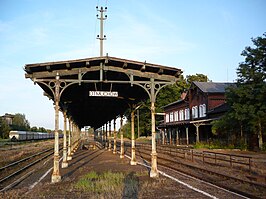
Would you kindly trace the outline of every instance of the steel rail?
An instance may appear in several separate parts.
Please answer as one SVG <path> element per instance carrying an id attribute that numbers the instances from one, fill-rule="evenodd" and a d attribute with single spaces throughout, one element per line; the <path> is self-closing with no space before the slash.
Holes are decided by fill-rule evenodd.
<path id="1" fill-rule="evenodd" d="M 178 164 L 182 166 L 188 167 L 195 170 L 195 169 L 204 173 L 208 173 L 212 175 L 228 179 L 228 180 L 232 180 L 237 181 L 242 183 L 246 183 L 253 186 L 257 186 L 265 189 L 266 187 L 266 185 L 261 184 L 253 182 L 246 180 L 241 179 L 216 172 L 205 169 L 198 167 L 186 164 L 172 160 L 167 158 L 159 157 L 159 153 L 158 156 L 158 165 L 164 166 L 172 169 L 186 174 L 199 179 L 202 180 L 207 180 L 202 177 L 200 177 L 191 173 L 177 168 L 171 165 L 176 164 Z M 229 187 L 225 185 L 222 185 L 216 182 L 211 182 L 214 184 L 223 188 L 237 193 L 247 197 L 255 198 L 259 198 L 249 193 L 236 189 L 232 187 Z M 143 151 L 143 149 L 141 152 L 139 148 L 138 151 L 141 158 L 147 161 L 150 161 L 150 154 Z M 162 163 L 162 161 L 165 161 L 170 163 L 171 164 Z M 147 156 L 146 158 L 141 155 L 143 154 Z"/>
<path id="2" fill-rule="evenodd" d="M 48 157 L 54 153 L 55 152 L 52 152 L 48 154 L 39 159 L 38 159 L 31 163 L 18 170 L 7 176 L 1 179 L 0 178 L 0 183 L 3 183 L 5 181 L 18 174 L 30 167 L 34 165 L 44 159 Z"/>
<path id="3" fill-rule="evenodd" d="M 32 162 L 20 169 L 5 177 L 1 179 L 0 180 L 0 184 L 1 184 L 6 181 L 19 174 L 29 168 L 41 161 L 54 154 L 54 152 L 51 152 Z M 34 172 L 36 170 L 33 170 L 20 178 L 14 182 L 12 182 L 8 185 L 1 189 L 0 192 L 1 192 L 5 191 L 11 188 L 22 181 Z M 49 150 L 42 151 L 42 153 L 40 152 L 42 154 L 43 154 L 53 149 L 47 149 Z M 62 148 L 61 146 L 59 150 L 63 149 Z M 41 155 L 39 153 L 37 154 Z"/>
<path id="4" fill-rule="evenodd" d="M 51 148 L 46 150 L 45 150 L 38 153 L 22 159 L 11 163 L 5 166 L 0 168 L 0 172 L 1 171 L 5 169 L 18 164 L 25 161 L 37 156 L 47 152 L 51 150 L 53 150 L 53 148 Z"/>

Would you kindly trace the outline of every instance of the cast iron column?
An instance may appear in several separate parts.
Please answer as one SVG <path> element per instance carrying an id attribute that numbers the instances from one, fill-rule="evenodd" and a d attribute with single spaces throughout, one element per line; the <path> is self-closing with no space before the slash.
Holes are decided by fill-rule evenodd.
<path id="1" fill-rule="evenodd" d="M 124 158 L 124 147 L 123 132 L 122 128 L 123 126 L 123 116 L 121 116 L 120 125 L 120 135 L 121 143 L 120 150 L 121 148 L 120 154 L 120 158 Z"/>
<path id="2" fill-rule="evenodd" d="M 108 131 L 107 126 L 108 128 L 107 122 L 105 125 L 105 148 L 107 151 L 108 147 L 108 137 L 107 133 Z"/>
<path id="3" fill-rule="evenodd" d="M 108 151 L 111 151 L 111 120 L 109 123 L 109 135 L 108 142 L 109 144 Z"/>
<path id="4" fill-rule="evenodd" d="M 70 160 L 72 160 L 71 151 L 71 135 L 72 137 L 71 133 L 72 135 L 71 130 L 72 126 L 71 128 L 71 121 L 69 117 L 69 128 L 68 143 L 68 154 L 67 158 L 68 162 Z"/>
<path id="5" fill-rule="evenodd" d="M 157 160 L 156 143 L 156 139 L 155 122 L 155 103 L 156 99 L 155 92 L 155 85 L 154 80 L 155 79 L 151 78 L 151 112 L 151 119 L 152 124 L 151 128 L 152 136 L 152 145 L 151 160 L 151 164 L 150 177 L 159 177 L 159 174 L 157 168 Z"/>
<path id="6" fill-rule="evenodd" d="M 113 154 L 116 154 L 117 152 L 116 144 L 117 140 L 116 139 L 117 135 L 116 128 L 116 117 L 114 120 L 114 143 L 113 150 Z"/>
<path id="7" fill-rule="evenodd" d="M 101 143 L 103 146 L 104 138 L 104 127 L 102 125 L 101 130 Z"/>
<path id="8" fill-rule="evenodd" d="M 59 107 L 60 93 L 59 88 L 60 90 L 60 83 L 59 78 L 60 78 L 58 74 L 57 73 L 55 84 L 55 98 L 54 96 L 55 104 L 55 135 L 54 152 L 54 164 L 52 176 L 51 182 L 53 183 L 60 182 L 61 180 L 61 178 L 59 170 L 59 158 L 60 160 L 59 151 L 59 135 L 58 131 L 59 127 Z"/>
<path id="9" fill-rule="evenodd" d="M 176 133 L 176 145 L 177 145 L 181 144 L 179 142 L 179 130 L 177 126 Z"/>
<path id="10" fill-rule="evenodd" d="M 186 139 L 187 143 L 186 141 L 187 145 L 189 145 L 189 137 L 188 126 L 186 126 Z"/>
<path id="11" fill-rule="evenodd" d="M 199 126 L 201 125 L 197 124 L 194 124 L 194 125 L 196 128 L 196 143 L 198 143 L 200 139 L 199 138 Z"/>
<path id="12" fill-rule="evenodd" d="M 131 165 L 135 165 L 137 164 L 136 160 L 135 149 L 135 138 L 134 123 L 134 115 L 135 117 L 134 109 L 131 113 L 131 136 L 132 144 L 131 155 L 131 159 L 130 163 Z"/>
<path id="13" fill-rule="evenodd" d="M 63 157 L 62 168 L 64 168 L 68 167 L 67 156 L 67 137 L 66 133 L 67 123 L 66 111 L 63 112 L 64 120 L 64 124 L 63 139 Z"/>

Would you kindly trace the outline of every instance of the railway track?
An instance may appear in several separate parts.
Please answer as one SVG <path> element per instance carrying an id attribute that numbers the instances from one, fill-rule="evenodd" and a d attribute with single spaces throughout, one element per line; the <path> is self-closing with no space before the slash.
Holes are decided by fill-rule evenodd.
<path id="1" fill-rule="evenodd" d="M 220 189 L 230 193 L 231 194 L 235 194 L 235 198 L 264 198 L 266 194 L 266 185 L 251 181 L 242 179 L 231 175 L 222 173 L 218 170 L 207 168 L 197 166 L 174 157 L 168 154 L 158 153 L 158 168 L 161 168 L 161 170 L 165 170 L 173 176 L 177 176 L 178 179 L 190 178 L 197 179 L 202 185 L 202 182 L 208 183 L 216 187 L 214 190 Z M 142 162 L 146 165 L 150 165 L 150 154 L 151 150 L 142 148 L 141 149 L 140 145 L 136 147 L 136 155 L 138 160 Z M 125 154 L 131 157 L 131 147 L 129 143 L 125 143 Z M 221 198 L 227 198 L 226 194 L 221 194 L 224 196 Z M 118 143 L 118 148 L 120 148 L 120 143 Z M 194 179 L 193 184 L 195 183 Z"/>
<path id="2" fill-rule="evenodd" d="M 238 178 L 224 174 L 220 173 L 219 171 L 215 171 L 208 169 L 199 167 L 191 164 L 187 164 L 181 161 L 178 161 L 164 154 L 158 154 L 158 165 L 171 169 L 174 171 L 180 172 L 189 176 L 202 180 L 206 181 L 222 188 L 241 195 L 251 198 L 263 198 L 266 194 L 265 192 L 266 186 L 261 184 Z M 143 159 L 149 162 L 150 160 L 150 154 L 143 150 L 138 149 L 138 155 Z"/>
<path id="3" fill-rule="evenodd" d="M 54 154 L 53 148 L 49 148 L 49 149 L 42 151 L 28 157 L 22 159 L 18 161 L 16 161 L 5 166 L 0 168 L 0 192 L 2 192 L 12 188 L 24 180 L 34 172 L 36 170 L 32 167 L 34 166 L 43 160 L 47 159 L 49 157 Z"/>

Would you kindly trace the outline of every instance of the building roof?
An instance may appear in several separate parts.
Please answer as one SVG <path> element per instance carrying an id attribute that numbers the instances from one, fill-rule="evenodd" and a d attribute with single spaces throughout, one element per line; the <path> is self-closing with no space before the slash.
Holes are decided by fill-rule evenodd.
<path id="1" fill-rule="evenodd" d="M 234 83 L 223 83 L 207 82 L 193 82 L 193 84 L 199 88 L 202 92 L 207 93 L 225 93 L 225 89 L 230 86 L 234 85 Z"/>
<path id="2" fill-rule="evenodd" d="M 224 103 L 220 105 L 216 107 L 215 107 L 209 111 L 208 112 L 207 114 L 209 115 L 212 114 L 217 114 L 227 112 L 230 108 L 230 106 L 226 103 Z"/>
<path id="3" fill-rule="evenodd" d="M 179 80 L 182 70 L 177 68 L 137 61 L 118 58 L 116 57 L 104 56 L 102 57 L 94 57 L 82 59 L 30 64 L 25 65 L 25 77 L 29 78 L 40 86 L 43 90 L 46 96 L 54 101 L 56 96 L 56 83 L 59 83 L 59 103 L 60 109 L 66 113 L 68 117 L 80 127 L 90 126 L 96 129 L 116 118 L 118 115 L 123 115 L 130 105 L 141 103 L 149 98 L 149 91 L 151 83 L 155 82 L 157 86 L 168 84 L 173 84 Z M 96 96 L 90 95 L 90 91 L 94 91 L 109 92 L 114 91 L 118 93 L 118 97 Z"/>
<path id="4" fill-rule="evenodd" d="M 174 106 L 181 103 L 185 103 L 183 102 L 187 103 L 184 99 L 180 99 L 176 101 L 175 101 L 164 106 L 161 108 L 165 108 L 164 109 L 169 107 Z"/>

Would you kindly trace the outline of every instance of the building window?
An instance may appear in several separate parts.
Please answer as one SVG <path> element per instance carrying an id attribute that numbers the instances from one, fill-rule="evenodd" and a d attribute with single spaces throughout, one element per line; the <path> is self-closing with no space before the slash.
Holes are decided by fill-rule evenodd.
<path id="1" fill-rule="evenodd" d="M 170 114 L 170 122 L 173 122 L 174 121 L 174 117 L 173 119 L 174 116 L 174 113 L 172 111 Z"/>
<path id="2" fill-rule="evenodd" d="M 203 117 L 206 117 L 206 105 L 204 104 L 202 105 L 203 109 Z"/>
<path id="3" fill-rule="evenodd" d="M 193 106 L 192 109 L 192 118 L 198 118 L 198 106 Z"/>
<path id="4" fill-rule="evenodd" d="M 186 110 L 185 108 L 185 120 L 189 120 L 190 118 L 190 111 L 188 107 Z"/>
<path id="5" fill-rule="evenodd" d="M 174 121 L 178 121 L 178 111 L 175 111 L 174 116 Z"/>
<path id="6" fill-rule="evenodd" d="M 199 106 L 199 117 L 205 117 L 206 115 L 206 106 L 207 105 L 203 104 Z"/>
<path id="7" fill-rule="evenodd" d="M 166 123 L 169 123 L 169 114 L 166 114 Z"/>
<path id="8" fill-rule="evenodd" d="M 184 112 L 185 111 L 181 110 L 179 112 L 179 117 L 180 121 L 184 120 Z"/>
<path id="9" fill-rule="evenodd" d="M 195 118 L 198 118 L 198 106 L 195 106 Z"/>
<path id="10" fill-rule="evenodd" d="M 202 117 L 203 113 L 202 105 L 200 105 L 199 108 L 199 117 Z"/>

